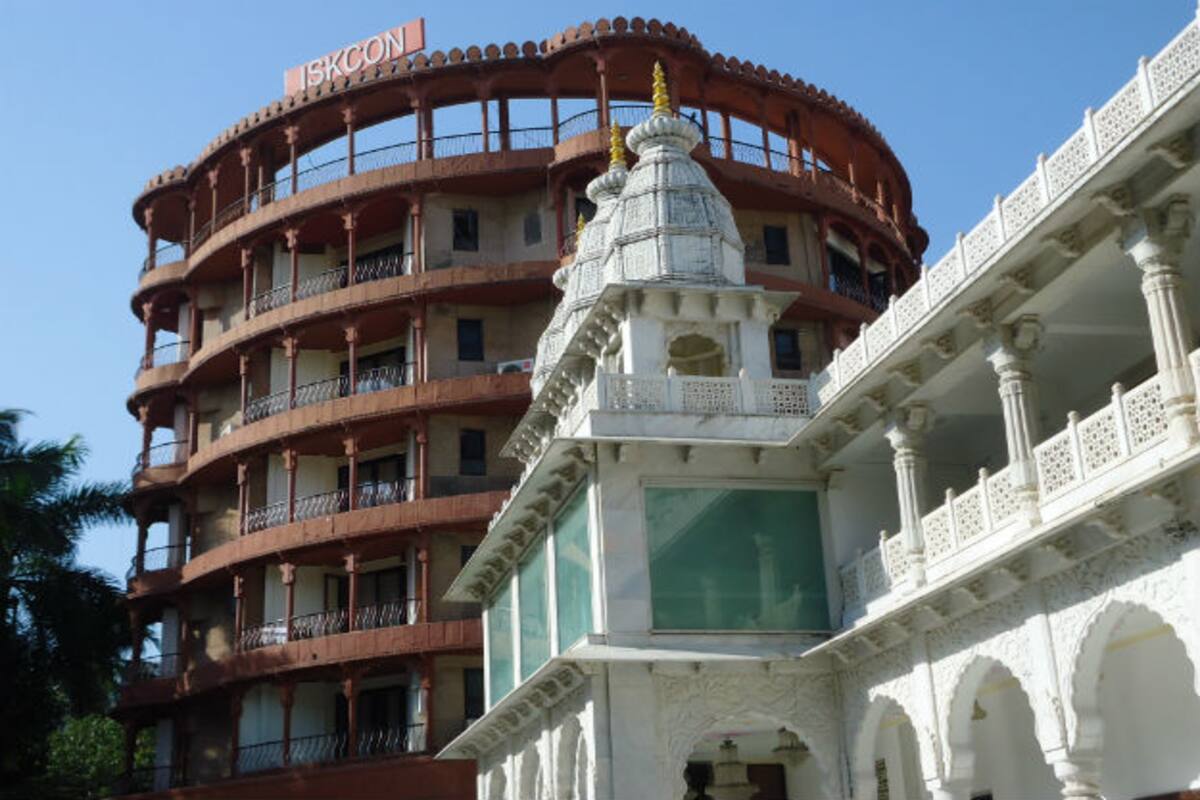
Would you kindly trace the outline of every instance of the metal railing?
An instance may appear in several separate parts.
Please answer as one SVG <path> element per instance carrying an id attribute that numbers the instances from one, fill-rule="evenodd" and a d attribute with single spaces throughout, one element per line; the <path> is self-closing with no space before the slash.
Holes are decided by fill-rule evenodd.
<path id="1" fill-rule="evenodd" d="M 140 275 L 143 275 L 159 266 L 183 260 L 185 256 L 185 249 L 183 243 L 169 243 L 158 248 L 152 256 L 148 255 L 143 261 Z"/>
<path id="2" fill-rule="evenodd" d="M 416 622 L 419 618 L 419 599 L 413 598 L 385 602 L 358 607 L 355 611 L 355 630 L 367 630 L 399 626 Z"/>
<path id="3" fill-rule="evenodd" d="M 178 653 L 143 655 L 136 664 L 131 660 L 126 662 L 122 674 L 122 684 L 129 685 L 142 681 L 173 677 L 178 674 L 181 658 Z"/>
<path id="4" fill-rule="evenodd" d="M 140 358 L 134 374 L 135 379 L 145 370 L 182 362 L 188 359 L 190 351 L 190 342 L 184 338 L 173 342 L 155 347 L 149 354 L 145 354 Z"/>
<path id="5" fill-rule="evenodd" d="M 351 632 L 349 608 L 339 608 L 291 617 L 290 627 L 287 619 L 282 618 L 244 627 L 236 643 L 238 651 L 248 651 L 292 641 L 313 639 Z M 353 630 L 368 630 L 399 626 L 416 622 L 419 617 L 420 600 L 416 598 L 397 600 L 357 607 L 353 616 Z"/>
<path id="6" fill-rule="evenodd" d="M 286 411 L 290 408 L 297 408 L 349 396 L 351 386 L 349 377 L 343 375 L 297 386 L 294 402 L 290 400 L 288 391 L 276 392 L 248 402 L 246 408 L 245 423 L 249 424 Z M 393 365 L 370 369 L 357 374 L 353 389 L 356 394 L 366 394 L 407 385 L 411 382 L 414 366 L 411 362 L 401 365 Z"/>
<path id="7" fill-rule="evenodd" d="M 355 283 L 364 283 L 411 273 L 411 253 L 390 252 L 355 260 Z M 343 288 L 348 285 L 348 275 L 346 266 L 342 265 L 301 280 L 297 285 L 296 299 L 300 300 Z M 252 298 L 249 311 L 251 317 L 292 303 L 290 282 L 257 294 Z"/>
<path id="8" fill-rule="evenodd" d="M 293 519 L 299 521 L 350 511 L 350 495 L 348 489 L 338 489 L 332 491 L 296 498 Z M 411 495 L 411 478 L 402 481 L 361 484 L 355 488 L 355 508 L 373 507 L 406 501 Z M 281 501 L 248 511 L 246 518 L 246 533 L 251 533 L 288 523 L 288 502 Z"/>
<path id="9" fill-rule="evenodd" d="M 143 552 L 142 563 L 139 570 L 138 559 L 136 555 L 131 559 L 131 563 L 126 575 L 127 582 L 140 574 L 179 567 L 188 560 L 188 549 L 186 544 L 164 546 L 149 549 Z"/>
<path id="10" fill-rule="evenodd" d="M 420 752 L 424 747 L 424 724 L 362 730 L 358 731 L 355 752 L 351 753 L 348 733 L 344 731 L 293 738 L 285 744 L 283 740 L 246 745 L 237 749 L 237 772 L 246 774 L 281 768 L 289 765 L 326 763 L 348 758 L 374 757 L 406 753 Z"/>
<path id="11" fill-rule="evenodd" d="M 134 476 L 143 471 L 150 468 L 169 466 L 185 463 L 189 453 L 189 440 L 184 439 L 165 443 L 151 447 L 146 453 L 142 453 L 137 456 L 132 472 Z"/>

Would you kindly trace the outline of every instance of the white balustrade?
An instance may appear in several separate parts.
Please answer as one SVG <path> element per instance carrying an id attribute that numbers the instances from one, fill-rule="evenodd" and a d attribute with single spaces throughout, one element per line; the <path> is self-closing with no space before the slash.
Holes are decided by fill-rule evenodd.
<path id="1" fill-rule="evenodd" d="M 583 396 L 588 406 L 607 411 L 626 411 L 767 416 L 788 416 L 801 417 L 810 415 L 811 401 L 808 381 L 792 379 L 762 379 L 672 375 L 637 375 L 600 373 L 596 382 Z"/>

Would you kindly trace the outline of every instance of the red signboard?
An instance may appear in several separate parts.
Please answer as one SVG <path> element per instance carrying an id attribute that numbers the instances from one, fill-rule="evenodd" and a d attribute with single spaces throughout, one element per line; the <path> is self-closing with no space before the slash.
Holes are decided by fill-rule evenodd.
<path id="1" fill-rule="evenodd" d="M 342 48 L 337 51 L 285 71 L 285 94 L 292 94 L 341 77 L 351 76 L 369 67 L 393 61 L 424 49 L 425 45 L 424 18 L 420 18 Z"/>

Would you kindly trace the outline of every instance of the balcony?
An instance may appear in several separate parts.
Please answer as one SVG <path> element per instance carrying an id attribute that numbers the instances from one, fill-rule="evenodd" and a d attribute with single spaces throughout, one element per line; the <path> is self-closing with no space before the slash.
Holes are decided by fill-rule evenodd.
<path id="1" fill-rule="evenodd" d="M 136 683 L 164 678 L 173 678 L 178 674 L 182 663 L 181 655 L 174 653 L 168 654 L 143 655 L 136 663 L 132 661 L 127 662 L 122 672 L 121 679 L 122 686 L 128 686 Z"/>
<path id="2" fill-rule="evenodd" d="M 188 359 L 190 351 L 190 342 L 186 340 L 179 340 L 174 342 L 155 347 L 150 353 L 141 357 L 134 374 L 135 381 L 144 371 L 156 368 L 184 362 Z"/>
<path id="3" fill-rule="evenodd" d="M 140 576 L 150 573 L 179 568 L 188 560 L 188 547 L 185 543 L 180 545 L 170 545 L 148 549 L 143 553 L 140 564 L 136 555 L 131 559 L 131 563 L 126 575 L 127 584 Z"/>
<path id="4" fill-rule="evenodd" d="M 413 478 L 401 481 L 362 484 L 355 488 L 353 498 L 349 489 L 342 489 L 296 498 L 289 520 L 288 501 L 277 502 L 248 511 L 244 527 L 247 534 L 286 524 L 362 509 L 404 502 L 413 496 Z"/>
<path id="5" fill-rule="evenodd" d="M 249 316 L 253 317 L 287 305 L 292 302 L 347 287 L 349 283 L 349 271 L 347 265 L 342 265 L 298 282 L 294 298 L 289 283 L 262 292 L 252 298 L 249 308 Z M 398 249 L 390 249 L 374 255 L 355 260 L 354 280 L 356 284 L 370 282 L 398 276 L 411 274 L 412 254 L 403 252 Z"/>
<path id="6" fill-rule="evenodd" d="M 1128 484 L 1130 475 L 1151 475 L 1178 452 L 1182 444 L 1169 438 L 1159 379 L 1156 375 L 1128 392 L 1119 383 L 1113 387 L 1111 402 L 1085 418 L 1071 411 L 1065 428 L 1034 447 L 1037 477 L 1035 508 L 1024 508 L 1010 478 L 1010 467 L 991 474 L 981 469 L 977 485 L 959 495 L 948 490 L 945 503 L 922 516 L 921 524 L 928 583 L 933 584 L 955 578 L 1015 541 L 1028 542 L 1074 516 L 1081 509 L 1093 506 Z M 847 621 L 884 611 L 911 588 L 908 550 L 902 536 L 883 534 L 879 546 L 859 555 L 839 569 Z M 1200 349 L 1192 354 L 1193 371 L 1200 376 Z"/>
<path id="7" fill-rule="evenodd" d="M 249 424 L 284 412 L 290 409 L 321 403 L 351 395 L 349 376 L 343 375 L 336 377 L 298 386 L 293 400 L 289 391 L 276 392 L 249 402 L 246 407 L 245 423 Z M 381 367 L 365 371 L 357 375 L 354 388 L 356 394 L 366 394 L 410 385 L 413 381 L 415 364 L 411 362 L 402 365 Z"/>
<path id="8" fill-rule="evenodd" d="M 148 470 L 167 467 L 183 466 L 186 462 L 190 451 L 189 440 L 185 439 L 157 445 L 138 455 L 131 473 L 133 480 Z"/>
<path id="9" fill-rule="evenodd" d="M 146 257 L 143 262 L 140 273 L 141 277 L 160 266 L 184 260 L 186 256 L 184 247 L 182 243 L 170 243 L 157 249 L 153 254 Z"/>
<path id="10" fill-rule="evenodd" d="M 358 731 L 355 742 L 351 743 L 349 734 L 344 731 L 248 745 L 237 748 L 236 771 L 242 775 L 304 764 L 326 764 L 350 758 L 366 758 L 423 752 L 425 748 L 425 733 L 423 724 Z"/>
<path id="11" fill-rule="evenodd" d="M 409 624 L 417 621 L 420 604 L 419 599 L 413 598 L 356 607 L 352 619 L 348 607 L 292 617 L 245 627 L 237 639 L 237 649 L 243 652 L 293 641 L 312 639 L 354 631 L 371 630 Z"/>
<path id="12" fill-rule="evenodd" d="M 692 376 L 674 374 L 660 375 L 638 375 L 602 373 L 585 393 L 581 406 L 593 405 L 597 410 L 700 414 L 758 415 L 802 417 L 811 414 L 807 381 L 799 379 L 759 379 Z"/>

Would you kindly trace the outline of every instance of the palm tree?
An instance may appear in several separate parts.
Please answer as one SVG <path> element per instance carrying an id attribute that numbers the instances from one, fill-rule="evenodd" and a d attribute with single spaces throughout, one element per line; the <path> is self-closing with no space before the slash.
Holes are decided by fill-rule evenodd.
<path id="1" fill-rule="evenodd" d="M 22 442 L 16 431 L 24 412 L 0 409 L 0 603 L 0 673 L 5 683 L 0 693 L 0 794 L 43 769 L 49 735 L 67 715 L 105 711 L 111 703 L 121 652 L 130 642 L 128 620 L 119 603 L 123 594 L 115 582 L 100 571 L 76 565 L 74 558 L 79 537 L 88 526 L 125 520 L 126 485 L 115 482 L 86 483 L 76 481 L 88 451 L 77 436 L 62 442 Z"/>

